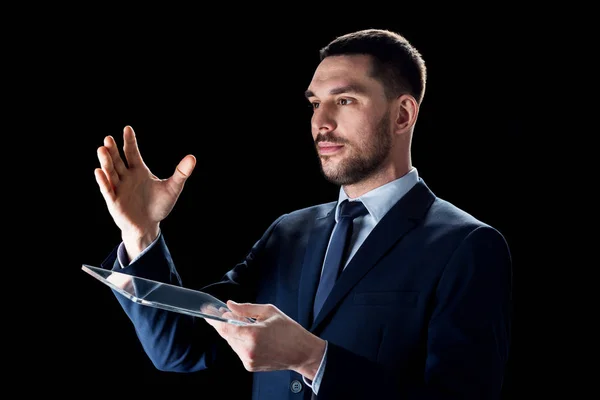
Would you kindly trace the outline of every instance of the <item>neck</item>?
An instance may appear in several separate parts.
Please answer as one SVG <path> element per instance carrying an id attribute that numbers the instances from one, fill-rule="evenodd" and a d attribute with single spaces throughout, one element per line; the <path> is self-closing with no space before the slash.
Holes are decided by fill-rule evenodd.
<path id="1" fill-rule="evenodd" d="M 358 182 L 343 186 L 343 189 L 347 196 L 351 199 L 357 198 L 370 191 L 386 184 L 404 176 L 412 169 L 412 164 L 408 161 L 402 165 L 398 165 L 388 168 L 390 169 L 375 172 L 374 174 Z"/>

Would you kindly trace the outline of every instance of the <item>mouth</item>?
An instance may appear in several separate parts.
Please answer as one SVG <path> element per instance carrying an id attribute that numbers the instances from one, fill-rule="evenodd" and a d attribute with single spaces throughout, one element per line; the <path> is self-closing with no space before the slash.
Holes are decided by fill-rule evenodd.
<path id="1" fill-rule="evenodd" d="M 324 155 L 329 155 L 334 154 L 340 151 L 344 146 L 341 144 L 337 144 L 329 142 L 319 142 L 317 145 L 318 150 L 319 154 Z"/>

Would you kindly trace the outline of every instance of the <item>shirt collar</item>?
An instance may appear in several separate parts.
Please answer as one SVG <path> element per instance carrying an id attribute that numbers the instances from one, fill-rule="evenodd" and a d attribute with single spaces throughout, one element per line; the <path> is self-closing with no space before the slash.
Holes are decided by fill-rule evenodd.
<path id="1" fill-rule="evenodd" d="M 340 188 L 335 217 L 337 222 L 339 218 L 340 204 L 345 200 L 353 201 L 358 200 L 362 201 L 368 211 L 370 216 L 372 216 L 377 224 L 393 206 L 418 182 L 419 178 L 417 169 L 413 167 L 407 174 L 397 179 L 370 191 L 355 199 L 349 199 L 342 187 Z"/>

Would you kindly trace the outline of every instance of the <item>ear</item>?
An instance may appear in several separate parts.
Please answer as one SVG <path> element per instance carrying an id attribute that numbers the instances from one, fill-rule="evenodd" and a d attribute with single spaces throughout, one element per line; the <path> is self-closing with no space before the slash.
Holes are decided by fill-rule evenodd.
<path id="1" fill-rule="evenodd" d="M 396 99 L 395 115 L 396 117 L 394 123 L 396 132 L 400 134 L 412 131 L 417 119 L 419 110 L 419 105 L 415 98 L 408 94 L 403 94 Z"/>

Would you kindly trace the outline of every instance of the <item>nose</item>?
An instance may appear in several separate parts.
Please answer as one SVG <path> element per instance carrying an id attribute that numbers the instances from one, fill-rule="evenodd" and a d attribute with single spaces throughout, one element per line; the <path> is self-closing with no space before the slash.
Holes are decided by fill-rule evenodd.
<path id="1" fill-rule="evenodd" d="M 336 126 L 335 118 L 330 110 L 329 111 L 323 103 L 318 108 L 314 109 L 313 114 L 311 120 L 311 124 L 312 130 L 314 134 L 323 133 L 335 130 Z"/>

